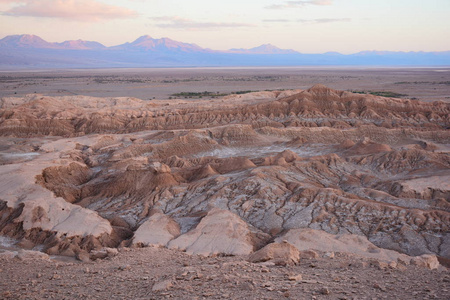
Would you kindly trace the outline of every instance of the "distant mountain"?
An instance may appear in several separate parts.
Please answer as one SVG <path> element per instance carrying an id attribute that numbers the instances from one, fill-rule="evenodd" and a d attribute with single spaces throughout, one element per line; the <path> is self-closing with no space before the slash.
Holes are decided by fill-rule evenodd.
<path id="1" fill-rule="evenodd" d="M 125 43 L 114 47 L 110 47 L 110 49 L 115 50 L 130 50 L 153 51 L 163 52 L 167 51 L 188 52 L 209 52 L 209 51 L 195 44 L 192 44 L 180 42 L 167 38 L 155 39 L 147 35 L 145 35 L 140 37 L 133 42 L 129 43 Z"/>
<path id="2" fill-rule="evenodd" d="M 304 54 L 292 50 L 282 49 L 270 44 L 266 44 L 249 49 L 232 49 L 225 51 L 220 51 L 203 48 L 195 44 L 185 43 L 166 38 L 156 39 L 149 36 L 142 36 L 134 41 L 111 47 L 107 47 L 95 41 L 72 40 L 59 43 L 50 43 L 35 35 L 13 35 L 0 39 L 0 68 L 5 69 L 30 68 L 100 68 L 123 67 L 206 67 L 245 66 L 367 66 L 450 66 L 450 51 L 438 52 L 404 52 L 382 51 L 363 51 L 358 53 L 346 55 L 335 52 L 329 52 L 321 54 Z"/>
<path id="3" fill-rule="evenodd" d="M 79 50 L 98 49 L 103 49 L 107 48 L 107 47 L 100 43 L 94 41 L 74 40 L 68 40 L 70 41 L 65 41 L 61 43 L 55 43 L 58 47 L 60 49 L 68 49 Z"/>
<path id="4" fill-rule="evenodd" d="M 0 40 L 0 48 L 19 48 L 42 49 L 68 49 L 77 50 L 98 49 L 102 49 L 107 48 L 100 43 L 96 42 L 79 40 L 75 40 L 65 41 L 61 43 L 50 43 L 35 35 L 29 35 L 25 34 L 23 35 L 16 35 L 8 36 Z"/>
<path id="5" fill-rule="evenodd" d="M 25 34 L 23 35 L 14 35 L 8 36 L 0 40 L 0 48 L 40 48 L 45 49 L 54 48 L 58 47 L 55 44 L 47 42 L 38 36 Z"/>
<path id="6" fill-rule="evenodd" d="M 245 49 L 241 48 L 237 49 L 231 49 L 226 52 L 232 53 L 253 54 L 299 54 L 299 52 L 289 49 L 281 49 L 271 44 L 263 44 L 263 45 L 249 49 Z"/>

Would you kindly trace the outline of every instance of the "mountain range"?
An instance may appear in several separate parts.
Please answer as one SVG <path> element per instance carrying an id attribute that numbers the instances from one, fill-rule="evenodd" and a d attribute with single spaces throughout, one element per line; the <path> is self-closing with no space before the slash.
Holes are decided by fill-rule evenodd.
<path id="1" fill-rule="evenodd" d="M 266 44 L 249 49 L 240 48 L 222 51 L 203 48 L 195 44 L 179 42 L 168 38 L 155 39 L 148 35 L 142 36 L 134 41 L 115 46 L 107 47 L 95 41 L 73 40 L 57 43 L 48 42 L 36 35 L 11 35 L 0 40 L 0 68 L 6 69 L 27 68 L 94 68 L 117 67 L 195 67 L 218 66 L 291 66 L 314 65 L 329 65 L 333 66 L 344 65 L 353 66 L 357 65 L 378 66 L 450 66 L 450 51 L 438 52 L 404 52 L 382 51 L 364 51 L 353 54 L 346 55 L 335 52 L 329 52 L 321 54 L 305 54 L 289 49 L 282 49 L 270 44 Z"/>

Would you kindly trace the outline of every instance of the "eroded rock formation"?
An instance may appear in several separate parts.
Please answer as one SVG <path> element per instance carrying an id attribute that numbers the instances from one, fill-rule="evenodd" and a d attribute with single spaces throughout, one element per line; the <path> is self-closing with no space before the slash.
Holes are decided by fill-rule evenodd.
<path id="1" fill-rule="evenodd" d="M 294 235 L 295 230 L 306 228 L 352 238 L 338 240 L 344 244 L 358 240 L 361 247 L 381 247 L 412 255 L 433 254 L 450 259 L 450 155 L 450 105 L 443 102 L 429 103 L 341 92 L 318 85 L 304 91 L 269 92 L 231 96 L 216 100 L 180 101 L 145 101 L 130 98 L 102 99 L 77 96 L 54 98 L 36 95 L 21 99 L 5 98 L 0 101 L 0 133 L 4 142 L 1 150 L 0 233 L 44 247 L 44 251 L 69 255 L 120 245 L 161 245 L 201 254 L 247 254 L 284 235 L 294 246 L 301 235 Z M 331 238 L 324 238 L 323 243 L 330 243 Z"/>

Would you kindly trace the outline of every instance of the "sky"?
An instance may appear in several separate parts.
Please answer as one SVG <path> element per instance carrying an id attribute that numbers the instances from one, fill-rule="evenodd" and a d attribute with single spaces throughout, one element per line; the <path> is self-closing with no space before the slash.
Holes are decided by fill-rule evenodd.
<path id="1" fill-rule="evenodd" d="M 107 46 L 111 46 L 133 41 L 144 34 L 157 38 L 167 37 L 181 42 L 194 43 L 202 47 L 217 50 L 224 50 L 232 48 L 250 48 L 269 43 L 284 49 L 291 49 L 304 53 L 321 53 L 333 51 L 348 54 L 366 50 L 411 51 L 450 51 L 450 0 L 281 0 L 99 0 L 0 0 L 0 38 L 15 34 L 35 34 L 50 42 L 59 42 L 78 39 L 98 41 Z"/>

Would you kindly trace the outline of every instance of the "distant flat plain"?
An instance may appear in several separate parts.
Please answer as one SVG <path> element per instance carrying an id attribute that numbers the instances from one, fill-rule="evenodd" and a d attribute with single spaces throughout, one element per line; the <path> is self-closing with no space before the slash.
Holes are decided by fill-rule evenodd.
<path id="1" fill-rule="evenodd" d="M 44 70 L 0 71 L 0 97 L 11 96 L 19 97 L 28 94 L 36 93 L 50 96 L 83 95 L 101 97 L 134 97 L 146 100 L 153 99 L 167 99 L 177 93 L 197 93 L 206 92 L 224 94 L 240 91 L 255 91 L 285 89 L 306 89 L 316 84 L 323 84 L 335 89 L 362 92 L 391 92 L 404 95 L 403 98 L 411 98 L 426 101 L 442 100 L 450 103 L 450 67 L 432 68 L 372 68 L 354 67 L 350 68 L 334 67 L 299 67 L 269 68 L 261 67 L 259 68 L 153 68 L 131 69 L 90 69 Z"/>

